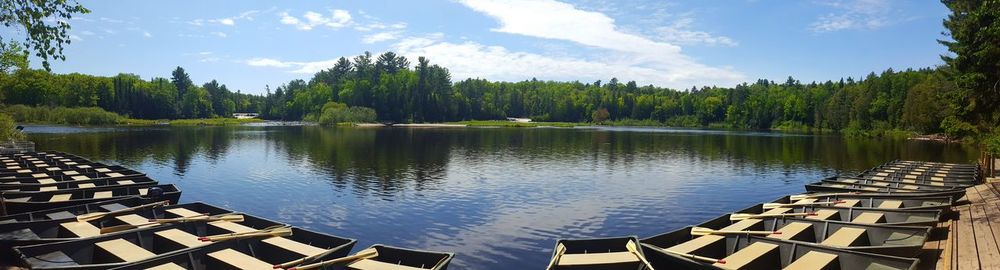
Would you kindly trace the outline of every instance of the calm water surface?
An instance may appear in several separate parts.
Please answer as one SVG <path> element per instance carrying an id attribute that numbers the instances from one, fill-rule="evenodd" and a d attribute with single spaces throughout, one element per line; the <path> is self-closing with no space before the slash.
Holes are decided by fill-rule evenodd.
<path id="1" fill-rule="evenodd" d="M 120 164 L 140 170 L 163 183 L 177 184 L 183 191 L 182 202 L 201 201 L 331 234 L 359 239 L 357 250 L 375 243 L 458 253 L 451 269 L 541 269 L 547 264 L 555 239 L 628 235 L 646 237 L 685 226 L 786 194 L 804 191 L 803 184 L 831 175 L 856 172 L 893 159 L 972 162 L 978 153 L 965 146 L 898 140 L 849 140 L 837 136 L 642 128 L 587 128 L 565 129 L 539 128 L 377 129 L 266 125 L 235 127 L 82 128 L 32 125 L 26 129 L 40 150 L 68 151 L 101 162 Z"/>

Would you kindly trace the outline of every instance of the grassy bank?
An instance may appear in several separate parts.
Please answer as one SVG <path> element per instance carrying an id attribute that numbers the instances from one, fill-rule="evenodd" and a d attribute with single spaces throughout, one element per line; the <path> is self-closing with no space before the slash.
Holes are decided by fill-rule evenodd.
<path id="1" fill-rule="evenodd" d="M 514 122 L 503 120 L 472 120 L 470 121 L 448 122 L 445 124 L 453 124 L 466 125 L 472 127 L 570 127 L 592 125 L 588 123 L 553 122 Z"/>
<path id="2" fill-rule="evenodd" d="M 257 119 L 214 118 L 196 119 L 155 120 L 141 119 L 133 119 L 95 107 L 68 108 L 64 107 L 34 107 L 22 105 L 0 106 L 0 113 L 10 116 L 15 123 L 42 124 L 73 125 L 81 126 L 118 125 L 140 126 L 161 125 L 192 126 L 214 126 L 237 125 L 246 123 L 259 122 L 264 120 Z"/>

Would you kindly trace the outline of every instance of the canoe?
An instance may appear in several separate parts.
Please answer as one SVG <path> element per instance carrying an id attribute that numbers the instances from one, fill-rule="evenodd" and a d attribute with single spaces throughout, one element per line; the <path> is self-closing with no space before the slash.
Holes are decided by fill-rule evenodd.
<path id="1" fill-rule="evenodd" d="M 866 184 L 871 185 L 913 189 L 923 187 L 941 189 L 966 188 L 975 185 L 971 182 L 952 182 L 932 181 L 912 179 L 887 178 L 879 179 L 845 176 L 826 177 L 822 180 L 827 180 L 844 182 Z"/>
<path id="2" fill-rule="evenodd" d="M 274 264 L 282 263 L 312 255 L 323 254 L 319 259 L 324 260 L 345 256 L 353 247 L 355 240 L 295 228 L 273 221 L 241 213 L 243 221 L 196 221 L 139 229 L 124 233 L 117 233 L 63 242 L 15 247 L 20 266 L 38 270 L 45 269 L 106 269 L 165 258 L 173 259 L 157 265 L 158 269 L 177 269 L 181 265 L 172 265 L 192 257 L 201 257 L 208 269 L 271 269 Z M 273 235 L 274 229 L 287 230 L 290 234 Z M 198 213 L 175 213 L 177 217 L 189 217 Z M 233 233 L 243 233 L 234 237 Z"/>
<path id="3" fill-rule="evenodd" d="M 979 168 L 979 164 L 954 163 L 933 162 L 927 161 L 921 161 L 899 160 L 896 160 L 885 163 L 888 164 L 894 164 L 914 166 L 930 166 L 947 168 L 973 170 Z"/>
<path id="4" fill-rule="evenodd" d="M 831 207 L 811 205 L 765 209 L 764 204 L 758 204 L 738 211 L 735 213 L 750 214 L 779 214 L 802 213 L 815 213 L 815 215 L 808 216 L 790 217 L 796 219 L 805 219 L 848 222 L 862 224 L 870 224 L 904 226 L 936 226 L 941 218 L 941 210 L 929 210 L 911 211 L 880 209 L 858 208 Z"/>
<path id="5" fill-rule="evenodd" d="M 136 173 L 136 171 L 119 166 L 111 166 L 98 163 L 86 164 L 77 165 L 33 167 L 16 169 L 17 170 L 0 171 L 0 179 L 7 178 L 45 177 L 37 174 L 44 173 L 54 175 L 61 175 L 72 176 L 89 173 L 102 173 L 106 174 L 115 173 L 123 174 L 128 173 Z"/>
<path id="6" fill-rule="evenodd" d="M 415 270 L 419 269 L 434 270 L 446 270 L 454 254 L 446 253 L 408 249 L 380 245 L 374 245 L 350 256 L 346 256 L 348 249 L 328 257 L 344 260 L 333 264 L 346 267 L 346 269 L 357 270 L 380 269 Z M 236 248 L 226 245 L 214 245 L 189 251 L 142 261 L 115 268 L 111 270 L 127 270 L 160 269 L 155 267 L 178 267 L 173 269 L 202 270 L 220 269 L 220 262 L 208 254 L 215 254 L 223 250 Z M 266 257 L 271 254 L 259 254 L 255 257 L 245 252 L 250 257 L 261 262 L 255 263 L 262 267 L 275 265 L 291 261 L 289 258 L 280 258 Z M 376 256 L 371 258 L 373 251 Z"/>
<path id="7" fill-rule="evenodd" d="M 863 179 L 846 177 L 835 176 L 822 179 L 822 181 L 831 182 L 851 184 L 860 184 L 878 187 L 886 187 L 904 190 L 921 191 L 936 191 L 956 189 L 964 189 L 968 186 L 945 186 L 928 184 L 910 183 L 898 182 L 882 180 Z"/>
<path id="8" fill-rule="evenodd" d="M 57 191 L 62 191 L 88 189 L 103 187 L 124 186 L 138 186 L 143 185 L 148 186 L 157 184 L 157 181 L 145 176 L 135 176 L 131 177 L 98 178 L 82 180 L 60 181 L 42 184 L 6 185 L 0 185 L 0 192 L 7 194 L 16 194 L 42 192 Z"/>
<path id="9" fill-rule="evenodd" d="M 96 167 L 81 169 L 74 169 L 54 171 L 49 171 L 25 173 L 18 173 L 0 177 L 0 185 L 16 185 L 46 183 L 54 181 L 84 180 L 98 178 L 119 177 L 140 176 L 145 174 L 128 168 L 117 166 L 105 166 L 103 167 Z"/>
<path id="10" fill-rule="evenodd" d="M 32 245 L 75 240 L 102 235 L 101 228 L 124 225 L 133 225 L 145 227 L 152 227 L 160 224 L 150 224 L 147 220 L 178 217 L 174 212 L 197 213 L 205 214 L 210 216 L 231 213 L 232 211 L 202 203 L 191 203 L 175 205 L 165 205 L 165 201 L 141 205 L 139 209 L 130 209 L 124 205 L 116 204 L 104 205 L 107 214 L 95 220 L 81 221 L 76 218 L 69 219 L 36 221 L 0 224 L 0 251 L 11 254 L 14 246 Z M 119 231 L 110 233 L 120 233 L 124 231 Z"/>
<path id="11" fill-rule="evenodd" d="M 627 237 L 584 239 L 566 239 L 558 240 L 547 270 L 572 269 L 632 270 L 648 269 L 645 263 L 646 259 L 639 245 L 639 240 L 634 236 Z"/>
<path id="12" fill-rule="evenodd" d="M 805 242 L 842 249 L 904 257 L 914 257 L 920 254 L 932 228 L 927 226 L 893 226 L 873 224 L 862 224 L 846 222 L 804 218 L 771 217 L 735 220 L 731 220 L 732 214 L 726 214 L 695 226 L 700 233 L 711 232 L 703 229 L 713 230 L 711 236 L 721 239 L 726 234 L 745 231 L 757 231 L 757 235 L 781 240 Z M 766 232 L 778 232 L 770 234 Z"/>
<path id="13" fill-rule="evenodd" d="M 944 171 L 926 170 L 917 168 L 913 169 L 893 167 L 877 167 L 866 170 L 865 173 L 876 174 L 883 174 L 875 176 L 886 176 L 893 175 L 901 177 L 905 176 L 910 177 L 921 177 L 930 178 L 930 180 L 951 181 L 971 181 L 977 178 L 977 172 L 964 172 Z"/>
<path id="14" fill-rule="evenodd" d="M 901 197 L 935 197 L 946 196 L 951 197 L 956 201 L 965 196 L 965 189 L 936 190 L 934 191 L 917 191 L 904 189 L 890 188 L 859 184 L 852 184 L 835 182 L 821 181 L 804 185 L 807 192 L 824 193 L 836 193 L 851 192 L 872 193 L 886 195 L 891 195 Z"/>
<path id="15" fill-rule="evenodd" d="M 908 211 L 929 210 L 940 210 L 944 213 L 950 212 L 953 201 L 951 197 L 902 198 L 885 197 L 873 196 L 861 194 L 833 194 L 829 195 L 815 194 L 800 194 L 780 197 L 772 202 L 784 204 L 793 203 L 805 199 L 816 199 L 811 203 L 834 202 L 843 201 L 845 202 L 827 204 L 823 205 L 830 207 L 844 207 L 861 208 L 884 209 Z"/>
<path id="16" fill-rule="evenodd" d="M 167 185 L 144 186 L 114 186 L 62 191 L 41 192 L 20 194 L 0 194 L 0 214 L 14 214 L 96 202 L 109 200 L 132 196 L 140 196 L 148 202 L 168 200 L 173 204 L 177 203 L 181 193 L 174 185 L 166 184 Z"/>
<path id="17" fill-rule="evenodd" d="M 869 253 L 800 242 L 786 241 L 764 237 L 741 234 L 735 235 L 724 235 L 721 240 L 713 235 L 705 236 L 691 236 L 691 226 L 682 229 L 648 238 L 642 240 L 643 250 L 656 269 L 822 269 L 826 270 L 883 269 L 915 269 L 919 260 L 915 259 Z"/>
<path id="18" fill-rule="evenodd" d="M 902 182 L 913 182 L 927 184 L 932 184 L 937 182 L 955 184 L 975 185 L 981 181 L 976 176 L 969 177 L 956 177 L 940 176 L 940 174 L 916 174 L 894 173 L 866 171 L 852 177 L 865 179 L 891 181 Z"/>
<path id="19" fill-rule="evenodd" d="M 7 223 L 51 220 L 63 220 L 74 219 L 79 215 L 100 212 L 107 212 L 108 205 L 117 204 L 126 207 L 131 207 L 143 204 L 143 199 L 138 196 L 133 196 L 116 199 L 86 204 L 76 205 L 38 211 L 27 212 L 18 214 L 4 216 L 0 216 L 0 224 Z M 116 206 L 110 206 L 113 208 Z"/>

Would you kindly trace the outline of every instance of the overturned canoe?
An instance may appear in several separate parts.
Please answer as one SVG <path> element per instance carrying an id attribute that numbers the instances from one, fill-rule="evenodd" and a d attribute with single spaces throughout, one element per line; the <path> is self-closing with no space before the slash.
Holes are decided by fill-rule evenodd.
<path id="1" fill-rule="evenodd" d="M 746 231 L 757 232 L 756 235 L 783 240 L 804 242 L 850 250 L 896 256 L 909 257 L 914 257 L 920 254 L 932 228 L 925 226 L 891 226 L 875 224 L 862 224 L 838 221 L 804 218 L 770 217 L 753 218 L 734 220 L 733 214 L 727 214 L 697 225 L 693 233 L 714 236 L 721 239 L 721 235 L 746 233 Z"/>
<path id="2" fill-rule="evenodd" d="M 794 241 L 789 241 L 743 234 L 694 236 L 691 234 L 692 226 L 641 240 L 644 250 L 655 269 L 821 269 L 828 270 L 841 269 L 845 270 L 862 269 L 915 269 L 919 260 L 914 259 L 854 251 L 845 249 Z"/>
<path id="3" fill-rule="evenodd" d="M 184 263 L 185 259 L 195 256 L 202 258 L 208 269 L 270 269 L 276 264 L 314 256 L 321 261 L 345 256 L 355 244 L 355 240 L 290 227 L 280 223 L 244 214 L 225 214 L 212 217 L 216 220 L 198 220 L 134 230 L 129 232 L 105 235 L 64 242 L 15 247 L 22 267 L 33 269 L 106 269 L 165 258 L 177 259 L 176 263 Z M 160 269 L 177 269 L 182 266 L 168 260 L 156 266 Z M 176 213 L 179 218 L 189 218 L 199 213 Z M 243 220 L 217 220 L 218 218 L 238 216 Z"/>
<path id="4" fill-rule="evenodd" d="M 243 260 L 244 265 L 240 265 L 241 269 L 251 269 L 256 266 L 265 269 L 289 262 L 294 263 L 284 265 L 286 270 L 292 267 L 301 267 L 312 264 L 322 264 L 326 267 L 337 266 L 352 270 L 394 269 L 403 270 L 411 269 L 446 270 L 454 254 L 400 248 L 381 245 L 374 245 L 349 256 L 345 256 L 350 248 L 339 250 L 336 254 L 326 255 L 327 260 L 315 259 L 300 261 L 291 260 L 290 256 L 278 258 L 275 254 L 250 252 L 250 250 L 243 251 Z M 217 259 L 223 250 L 230 249 L 236 250 L 236 247 L 224 245 L 212 245 L 202 248 L 194 249 L 189 251 L 142 261 L 111 269 L 120 270 L 161 269 L 155 267 L 178 267 L 170 269 L 205 270 L 229 268 L 233 267 Z"/>
<path id="5" fill-rule="evenodd" d="M 165 185 L 145 186 L 113 186 L 60 191 L 53 191 L 17 194 L 0 194 L 0 213 L 7 214 L 16 214 L 75 205 L 85 204 L 133 196 L 140 196 L 150 202 L 168 200 L 173 204 L 177 203 L 181 193 L 174 185 L 169 184 Z"/>
<path id="6" fill-rule="evenodd" d="M 109 208 L 120 208 L 116 205 L 127 207 L 132 207 L 144 204 L 144 200 L 140 196 L 122 197 L 122 198 L 92 203 L 69 206 L 37 211 L 28 212 L 17 214 L 4 216 L 0 216 L 0 224 L 6 223 L 23 222 L 54 220 L 66 220 L 75 219 L 77 216 L 86 214 L 107 212 Z"/>
<path id="7" fill-rule="evenodd" d="M 68 220 L 64 219 L 0 224 L 0 250 L 11 255 L 13 246 L 30 245 L 68 241 L 126 231 L 136 228 L 143 228 L 161 225 L 160 223 L 150 223 L 150 219 L 163 219 L 181 217 L 181 213 L 188 214 L 192 213 L 213 216 L 232 212 L 232 211 L 202 203 L 192 203 L 176 205 L 167 205 L 165 201 L 130 207 L 118 204 L 111 204 L 103 205 L 106 211 L 88 215 L 80 216 Z"/>
<path id="8" fill-rule="evenodd" d="M 570 269 L 581 269 L 628 270 L 649 269 L 646 259 L 639 245 L 639 240 L 633 236 L 627 237 L 584 239 L 568 239 L 558 240 L 547 270 Z"/>
<path id="9" fill-rule="evenodd" d="M 912 211 L 881 209 L 830 207 L 804 204 L 804 201 L 799 201 L 802 205 L 766 209 L 765 204 L 758 204 L 735 212 L 740 214 L 759 215 L 784 216 L 790 218 L 848 222 L 860 224 L 870 224 L 904 226 L 935 226 L 941 218 L 941 210 L 926 210 Z"/>
<path id="10" fill-rule="evenodd" d="M 939 197 L 910 198 L 884 197 L 876 195 L 854 194 L 802 194 L 796 195 L 782 196 L 770 203 L 789 204 L 810 199 L 809 203 L 822 204 L 829 207 L 840 207 L 863 208 L 898 210 L 907 211 L 930 210 L 940 210 L 944 213 L 950 211 L 953 204 L 953 199 L 947 196 Z"/>
<path id="11" fill-rule="evenodd" d="M 61 181 L 57 181 L 49 183 L 41 184 L 7 185 L 0 185 L 0 192 L 7 194 L 15 194 L 58 191 L 65 191 L 106 187 L 112 187 L 116 186 L 120 187 L 129 186 L 148 186 L 157 184 L 157 181 L 145 176 L 134 176 L 130 177 L 124 177 L 102 178 L 78 180 Z"/>

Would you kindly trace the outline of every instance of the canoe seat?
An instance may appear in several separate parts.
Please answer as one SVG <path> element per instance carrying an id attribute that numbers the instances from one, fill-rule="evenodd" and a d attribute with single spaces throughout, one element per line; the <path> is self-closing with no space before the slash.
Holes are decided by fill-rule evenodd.
<path id="1" fill-rule="evenodd" d="M 58 187 L 54 186 L 46 186 L 44 187 L 39 187 L 39 191 L 53 191 L 58 190 Z"/>
<path id="2" fill-rule="evenodd" d="M 273 269 L 273 264 L 271 264 L 232 249 L 224 249 L 219 251 L 208 253 L 208 257 L 226 266 L 228 266 L 219 268 L 242 269 Z M 213 269 L 210 263 L 208 269 Z"/>
<path id="3" fill-rule="evenodd" d="M 68 171 L 64 171 L 63 174 L 69 176 L 73 175 L 77 175 L 80 174 L 80 173 L 74 170 L 66 170 Z"/>
<path id="4" fill-rule="evenodd" d="M 117 259 L 126 262 L 136 261 L 157 256 L 153 253 L 124 239 L 114 239 L 96 243 L 96 250 L 100 250 Z"/>
<path id="5" fill-rule="evenodd" d="M 18 173 L 28 173 L 32 172 L 32 170 L 26 169 L 22 169 L 15 171 Z M 51 169 L 50 167 L 49 169 Z"/>
<path id="6" fill-rule="evenodd" d="M 149 219 L 145 217 L 139 215 L 133 214 L 127 214 L 129 215 L 125 215 L 117 216 L 114 218 L 124 223 L 131 225 L 153 225 L 151 224 L 147 224 L 149 223 Z M 141 226 L 144 227 L 149 227 L 147 226 Z"/>
<path id="7" fill-rule="evenodd" d="M 91 179 L 90 177 L 83 175 L 78 175 L 70 177 L 72 178 L 70 179 L 74 180 L 86 180 Z"/>
<path id="8" fill-rule="evenodd" d="M 861 189 L 868 191 L 879 191 L 879 188 L 873 187 L 862 187 Z"/>
<path id="9" fill-rule="evenodd" d="M 936 186 L 943 187 L 945 184 L 942 182 L 930 182 L 928 183 L 932 186 Z"/>
<path id="10" fill-rule="evenodd" d="M 705 235 L 682 243 L 668 248 L 667 249 L 674 252 L 690 254 L 694 254 L 699 253 L 698 251 L 718 245 L 724 245 L 725 236 L 717 235 Z"/>
<path id="11" fill-rule="evenodd" d="M 883 176 L 889 176 L 889 173 L 888 173 L 884 171 L 883 172 L 879 172 L 874 175 L 879 176 L 885 177 Z"/>
<path id="12" fill-rule="evenodd" d="M 209 222 L 208 225 L 224 230 L 235 233 L 256 231 L 256 229 L 249 227 L 236 223 L 228 221 L 215 221 L 213 222 Z"/>
<path id="13" fill-rule="evenodd" d="M 95 192 L 93 196 L 93 198 L 97 199 L 104 198 L 109 198 L 113 197 L 113 191 L 102 191 L 100 192 Z"/>
<path id="14" fill-rule="evenodd" d="M 67 165 L 76 165 L 79 163 L 75 162 L 67 162 L 63 164 Z"/>
<path id="15" fill-rule="evenodd" d="M 869 224 L 881 223 L 885 222 L 884 215 L 880 213 L 871 212 L 867 212 L 859 215 L 850 222 L 854 223 Z"/>
<path id="16" fill-rule="evenodd" d="M 167 264 L 162 264 L 154 267 L 146 268 L 146 270 L 187 270 L 185 268 L 173 263 L 165 263 Z"/>
<path id="17" fill-rule="evenodd" d="M 843 202 L 837 203 L 836 202 L 835 206 L 840 207 L 858 207 L 860 203 L 860 200 L 856 199 L 846 199 L 844 200 L 840 200 Z"/>
<path id="18" fill-rule="evenodd" d="M 835 210 L 825 209 L 821 209 L 823 210 L 816 211 L 816 215 L 814 216 L 807 216 L 805 217 L 811 219 L 824 220 L 832 220 L 839 219 L 839 211 Z"/>
<path id="19" fill-rule="evenodd" d="M 75 221 L 69 222 L 61 223 L 60 226 L 63 230 L 62 231 L 66 232 L 72 237 L 82 238 L 96 236 L 100 235 L 100 228 L 97 227 L 87 222 L 80 222 Z"/>
<path id="20" fill-rule="evenodd" d="M 812 229 L 812 224 L 803 222 L 793 222 L 788 224 L 777 230 L 782 234 L 772 234 L 767 236 L 769 237 L 778 239 L 789 240 L 797 240 L 813 242 L 814 236 Z"/>
<path id="21" fill-rule="evenodd" d="M 817 199 L 813 198 L 808 198 L 810 199 L 805 199 L 799 200 L 793 203 L 796 204 L 806 204 L 813 203 L 817 201 Z"/>
<path id="22" fill-rule="evenodd" d="M 79 165 L 75 167 L 79 168 L 84 169 L 92 168 L 92 166 L 88 165 Z"/>
<path id="23" fill-rule="evenodd" d="M 78 188 L 91 188 L 96 187 L 96 185 L 92 183 L 82 183 L 77 185 Z"/>
<path id="24" fill-rule="evenodd" d="M 813 251 L 810 251 L 805 254 L 782 269 L 785 270 L 816 270 L 837 269 L 841 269 L 838 267 L 838 257 L 837 255 Z"/>
<path id="25" fill-rule="evenodd" d="M 348 269 L 359 270 L 425 270 L 425 268 L 421 268 L 409 266 L 394 264 L 375 260 L 365 259 L 363 260 L 356 261 L 347 265 Z M 570 255 L 576 255 L 574 254 L 567 254 Z M 565 258 L 566 254 L 562 257 Z"/>
<path id="26" fill-rule="evenodd" d="M 119 185 L 135 184 L 135 182 L 131 180 L 123 180 L 115 182 Z"/>
<path id="27" fill-rule="evenodd" d="M 592 265 L 611 264 L 615 264 L 635 262 L 639 262 L 638 257 L 629 252 L 608 252 L 604 253 L 569 254 L 564 254 L 559 258 L 558 265 L 563 266 L 575 266 Z"/>
<path id="28" fill-rule="evenodd" d="M 792 210 L 792 208 L 780 207 L 778 208 L 771 209 L 760 214 L 764 215 L 781 214 L 782 214 L 786 213 Z"/>
<path id="29" fill-rule="evenodd" d="M 26 228 L 21 229 L 10 231 L 6 231 L 0 235 L 0 240 L 42 240 L 33 230 Z"/>
<path id="30" fill-rule="evenodd" d="M 857 228 L 841 228 L 825 239 L 821 244 L 824 245 L 839 247 L 849 247 L 867 243 L 867 235 L 865 229 Z"/>
<path id="31" fill-rule="evenodd" d="M 324 249 L 306 244 L 282 237 L 271 237 L 260 241 L 273 246 L 279 248 L 290 251 L 303 256 L 309 256 L 322 253 L 327 251 Z"/>
<path id="32" fill-rule="evenodd" d="M 184 208 L 173 208 L 171 209 L 164 210 L 167 212 L 178 216 L 179 217 L 190 217 L 202 215 L 201 214 L 194 211 Z"/>
<path id="33" fill-rule="evenodd" d="M 887 179 L 883 176 L 872 176 L 874 177 L 870 177 L 870 179 L 875 180 L 883 180 Z"/>
<path id="34" fill-rule="evenodd" d="M 148 193 L 148 188 L 140 188 L 139 190 L 138 188 L 138 193 L 143 196 L 147 195 Z"/>
<path id="35" fill-rule="evenodd" d="M 46 214 L 46 217 L 53 220 L 71 218 L 76 217 L 76 215 L 70 212 L 66 211 L 58 211 L 60 212 L 55 212 Z"/>
<path id="36" fill-rule="evenodd" d="M 57 181 L 51 178 L 43 178 L 36 180 L 36 181 L 41 184 L 47 184 L 56 183 Z"/>
<path id="37" fill-rule="evenodd" d="M 759 219 L 745 219 L 735 223 L 734 223 L 719 230 L 734 231 L 738 231 L 751 230 L 755 228 L 758 224 L 762 224 L 763 221 Z"/>
<path id="38" fill-rule="evenodd" d="M 34 173 L 36 174 L 31 174 L 32 177 L 38 178 L 42 177 L 46 177 L 49 175 L 45 173 Z"/>
<path id="39" fill-rule="evenodd" d="M 931 180 L 936 181 L 945 181 L 945 179 L 943 177 L 939 176 L 933 176 L 932 175 Z M 935 184 L 938 184 L 943 185 L 943 183 L 939 183 L 935 182 Z"/>
<path id="40" fill-rule="evenodd" d="M 878 205 L 877 208 L 888 209 L 894 209 L 899 208 L 901 207 L 903 203 L 902 201 L 892 200 L 885 200 Z"/>
<path id="41" fill-rule="evenodd" d="M 95 170 L 95 171 L 100 172 L 111 172 L 111 170 L 107 168 L 98 168 L 96 169 Z"/>
<path id="42" fill-rule="evenodd" d="M 72 198 L 72 194 L 55 194 L 50 197 L 49 202 L 58 202 L 67 201 L 71 199 Z"/>
<path id="43" fill-rule="evenodd" d="M 111 173 L 107 173 L 106 175 L 109 177 L 120 177 L 124 176 L 123 174 L 115 172 Z"/>
<path id="44" fill-rule="evenodd" d="M 208 244 L 210 242 L 205 242 L 198 240 L 198 236 L 189 233 L 178 229 L 169 229 L 155 232 L 155 235 L 159 236 L 158 240 L 159 239 L 169 241 L 189 248 L 193 247 L 197 247 Z"/>
<path id="45" fill-rule="evenodd" d="M 727 269 L 772 269 L 776 265 L 780 265 L 780 259 L 778 255 L 778 246 L 773 244 L 756 242 L 724 258 L 725 264 L 716 263 L 715 266 Z"/>

